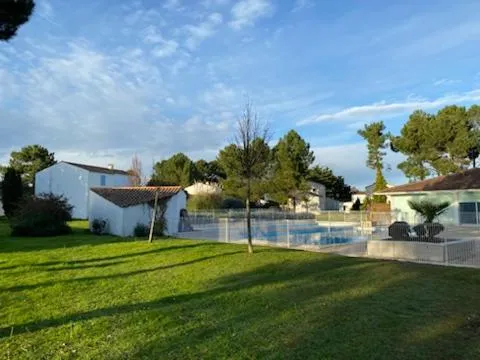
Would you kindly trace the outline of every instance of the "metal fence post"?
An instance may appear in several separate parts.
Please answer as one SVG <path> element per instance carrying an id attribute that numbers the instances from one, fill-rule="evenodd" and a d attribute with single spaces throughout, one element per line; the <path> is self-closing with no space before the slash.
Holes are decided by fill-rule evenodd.
<path id="1" fill-rule="evenodd" d="M 364 211 L 360 210 L 360 228 L 362 232 L 364 231 L 363 216 L 363 212 Z"/>
<path id="2" fill-rule="evenodd" d="M 286 222 L 287 228 L 287 247 L 290 248 L 290 222 L 287 218 Z"/>
<path id="3" fill-rule="evenodd" d="M 225 219 L 225 242 L 229 243 L 229 237 L 230 233 L 229 228 L 229 219 L 228 215 Z"/>
<path id="4" fill-rule="evenodd" d="M 449 261 L 448 246 L 447 239 L 444 235 L 444 261 L 448 266 Z"/>

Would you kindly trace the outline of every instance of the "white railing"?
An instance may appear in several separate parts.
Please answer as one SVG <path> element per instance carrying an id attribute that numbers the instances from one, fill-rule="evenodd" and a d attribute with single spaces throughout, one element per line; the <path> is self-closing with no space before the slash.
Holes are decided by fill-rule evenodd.
<path id="1" fill-rule="evenodd" d="M 429 234 L 423 225 L 417 228 L 411 225 L 405 233 L 389 230 L 391 224 L 396 221 L 404 221 L 407 216 L 398 213 L 340 212 L 330 211 L 308 216 L 285 212 L 266 210 L 254 210 L 252 215 L 252 237 L 255 244 L 275 246 L 313 251 L 332 252 L 344 255 L 390 259 L 437 264 L 480 267 L 480 227 L 468 225 L 447 225 L 437 234 Z M 244 211 L 223 211 L 191 213 L 190 218 L 194 231 L 180 234 L 183 238 L 203 239 L 224 242 L 245 243 L 248 238 Z"/>

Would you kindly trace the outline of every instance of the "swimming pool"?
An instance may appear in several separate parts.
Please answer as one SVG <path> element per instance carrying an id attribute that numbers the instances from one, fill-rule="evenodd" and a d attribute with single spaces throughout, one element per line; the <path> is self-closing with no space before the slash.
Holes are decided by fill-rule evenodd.
<path id="1" fill-rule="evenodd" d="M 252 224 L 252 235 L 255 240 L 271 242 L 288 242 L 292 245 L 325 245 L 346 244 L 363 241 L 367 240 L 368 236 L 354 226 L 323 226 L 316 223 L 294 222 L 290 223 L 282 222 L 266 222 L 264 223 L 256 223 Z M 248 236 L 245 227 L 237 230 L 233 229 L 229 230 L 229 235 L 231 239 L 244 239 Z"/>

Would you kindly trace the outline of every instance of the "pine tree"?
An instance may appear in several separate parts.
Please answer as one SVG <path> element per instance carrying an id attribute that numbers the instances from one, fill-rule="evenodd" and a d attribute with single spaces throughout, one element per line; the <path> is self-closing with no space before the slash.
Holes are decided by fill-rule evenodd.
<path id="1" fill-rule="evenodd" d="M 23 189 L 22 180 L 20 174 L 13 168 L 9 167 L 6 171 L 4 177 L 2 188 L 2 199 L 4 212 L 7 217 L 11 217 L 23 195 Z"/>

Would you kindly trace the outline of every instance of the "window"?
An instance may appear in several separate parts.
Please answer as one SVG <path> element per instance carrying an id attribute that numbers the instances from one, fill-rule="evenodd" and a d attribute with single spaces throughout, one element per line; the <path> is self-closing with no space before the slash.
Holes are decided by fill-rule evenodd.
<path id="1" fill-rule="evenodd" d="M 480 210 L 480 203 L 472 202 L 461 202 L 460 204 L 459 202 L 459 207 L 460 223 L 463 224 L 477 224 L 478 222 L 478 210 Z"/>
<path id="2" fill-rule="evenodd" d="M 101 175 L 100 181 L 100 185 L 103 186 L 107 185 L 106 184 L 106 175 Z"/>

